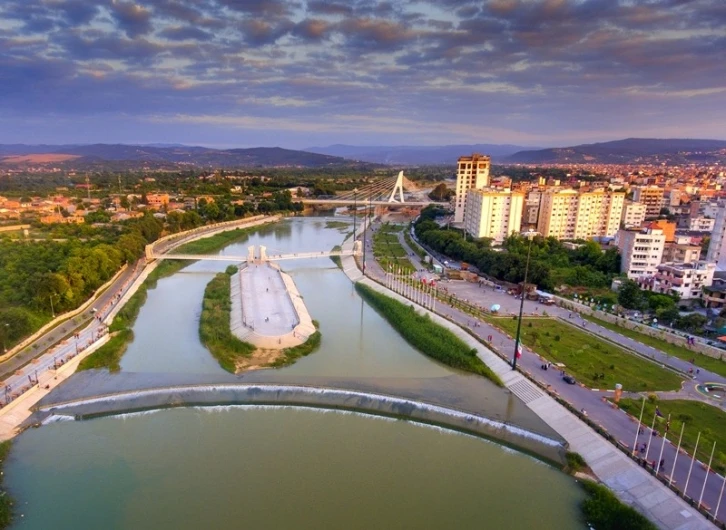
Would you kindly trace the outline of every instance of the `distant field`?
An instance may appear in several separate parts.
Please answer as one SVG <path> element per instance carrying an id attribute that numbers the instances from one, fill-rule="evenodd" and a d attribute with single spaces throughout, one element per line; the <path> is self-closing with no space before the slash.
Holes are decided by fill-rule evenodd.
<path id="1" fill-rule="evenodd" d="M 0 158 L 0 164 L 16 165 L 26 163 L 35 163 L 39 164 L 46 163 L 63 162 L 80 158 L 79 155 L 60 154 L 50 153 L 48 154 L 34 154 L 22 155 L 8 156 Z"/>

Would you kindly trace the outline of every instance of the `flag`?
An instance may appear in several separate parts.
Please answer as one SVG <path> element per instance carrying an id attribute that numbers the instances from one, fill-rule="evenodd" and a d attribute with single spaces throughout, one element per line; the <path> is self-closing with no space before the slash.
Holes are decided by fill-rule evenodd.
<path id="1" fill-rule="evenodd" d="M 517 346 L 516 358 L 518 359 L 521 358 L 522 354 L 522 345 L 520 342 Z"/>

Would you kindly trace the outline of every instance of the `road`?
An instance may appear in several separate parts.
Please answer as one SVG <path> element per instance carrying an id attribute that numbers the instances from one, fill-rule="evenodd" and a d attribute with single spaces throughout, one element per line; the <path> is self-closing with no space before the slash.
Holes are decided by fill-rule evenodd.
<path id="1" fill-rule="evenodd" d="M 632 448 L 637 433 L 637 423 L 622 411 L 614 407 L 603 398 L 612 396 L 612 392 L 607 390 L 594 390 L 578 385 L 570 385 L 563 381 L 561 371 L 553 367 L 547 370 L 540 369 L 545 360 L 524 346 L 523 354 L 518 363 L 521 370 L 568 402 L 626 446 Z M 676 447 L 659 436 L 652 436 L 649 427 L 653 419 L 644 417 L 643 433 L 637 436 L 637 448 L 645 443 L 650 446 L 646 449 L 648 462 L 664 460 L 664 470 L 658 474 L 669 480 L 672 472 L 675 486 L 682 489 L 686 483 L 691 463 L 691 457 L 681 452 L 676 462 Z M 514 351 L 514 339 L 496 328 L 444 303 L 436 303 L 436 312 L 467 329 L 484 342 L 489 344 L 492 350 L 510 360 Z M 496 303 L 502 305 L 502 312 L 518 314 L 520 301 L 511 296 L 469 282 L 455 281 L 438 285 L 462 300 L 486 308 Z M 681 372 L 687 372 L 691 365 L 687 362 L 666 355 L 655 349 L 591 323 L 585 322 L 584 329 L 630 348 L 655 361 L 672 366 Z M 716 508 L 725 479 L 719 475 L 710 472 L 703 495 L 703 504 L 712 510 Z M 525 314 L 537 314 L 541 316 L 543 311 L 583 325 L 582 319 L 574 313 L 570 319 L 570 311 L 525 300 Z M 692 469 L 687 491 L 689 497 L 699 499 L 706 475 L 705 466 L 696 461 Z M 368 276 L 385 284 L 385 271 L 370 258 L 366 272 Z M 409 258 L 418 270 L 425 267 L 401 237 L 401 243 L 409 253 Z M 722 376 L 701 370 L 700 378 L 710 381 L 723 381 Z M 720 521 L 726 520 L 726 499 L 719 508 Z M 368 250 L 372 248 L 371 231 L 367 235 Z M 674 460 L 677 468 L 673 472 Z"/>

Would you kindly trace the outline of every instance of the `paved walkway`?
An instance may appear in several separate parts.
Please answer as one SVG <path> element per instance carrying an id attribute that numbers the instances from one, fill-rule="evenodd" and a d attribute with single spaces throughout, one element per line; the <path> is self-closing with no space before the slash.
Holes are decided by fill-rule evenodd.
<path id="1" fill-rule="evenodd" d="M 482 359 L 503 377 L 508 388 L 519 396 L 540 396 L 525 402 L 571 443 L 571 449 L 582 454 L 595 473 L 625 501 L 634 503 L 664 528 L 713 528 L 707 521 L 649 473 L 527 380 L 522 375 L 512 371 L 508 363 L 497 355 L 494 362 L 488 355 Z M 563 383 L 559 370 L 540 370 L 542 359 L 524 347 L 524 356 L 519 360 L 520 368 L 542 384 L 550 388 L 577 409 L 586 409 L 588 417 L 626 445 L 632 446 L 637 426 L 625 413 L 613 408 L 602 399 L 607 393 L 597 392 L 575 385 Z M 441 303 L 436 303 L 436 312 L 458 325 L 453 328 L 471 339 L 459 326 L 464 327 L 486 343 L 491 336 L 490 349 L 508 357 L 507 352 L 514 352 L 514 342 L 511 337 L 484 322 L 479 322 L 461 311 Z M 704 496 L 704 503 L 715 509 L 722 482 L 721 476 L 710 475 Z M 688 490 L 689 495 L 698 499 L 706 474 L 698 465 L 693 468 Z M 684 484 L 690 460 L 683 456 L 679 460 L 675 478 L 679 485 Z M 385 274 L 378 264 L 369 262 L 367 272 L 370 277 L 382 282 Z M 675 448 L 666 442 L 663 448 L 663 457 L 670 467 L 675 457 Z M 656 438 L 655 448 L 649 451 L 648 461 L 660 455 L 660 438 Z M 415 254 L 410 258 L 417 267 L 423 267 Z M 647 438 L 650 443 L 649 433 L 639 436 L 638 444 Z M 721 518 L 726 516 L 725 502 L 720 509 Z M 536 305 L 531 303 L 528 311 L 533 313 Z M 474 283 L 472 289 L 480 290 Z"/>

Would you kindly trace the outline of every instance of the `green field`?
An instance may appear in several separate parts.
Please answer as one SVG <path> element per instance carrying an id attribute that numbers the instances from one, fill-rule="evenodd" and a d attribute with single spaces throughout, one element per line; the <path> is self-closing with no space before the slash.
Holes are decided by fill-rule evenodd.
<path id="1" fill-rule="evenodd" d="M 685 423 L 682 446 L 692 456 L 699 430 L 701 433 L 697 454 L 698 459 L 707 464 L 715 440 L 716 446 L 712 467 L 720 473 L 726 470 L 726 413 L 715 407 L 698 401 L 686 400 L 656 400 L 646 399 L 645 409 L 643 415 L 643 424 L 649 428 L 653 421 L 656 405 L 664 417 L 656 417 L 655 430 L 662 435 L 665 430 L 667 418 L 671 415 L 671 424 L 668 437 L 673 443 L 677 444 L 682 424 Z M 637 419 L 640 415 L 642 400 L 622 399 L 618 405 Z M 656 446 L 659 450 L 661 437 L 652 440 L 657 440 Z"/>
<path id="2" fill-rule="evenodd" d="M 582 314 L 583 318 L 610 330 L 638 341 L 649 346 L 660 350 L 665 353 L 687 361 L 694 359 L 694 365 L 722 376 L 726 378 L 726 362 L 698 353 L 676 344 L 672 344 L 662 339 L 657 338 L 604 321 L 594 317 Z"/>
<path id="3" fill-rule="evenodd" d="M 626 391 L 669 390 L 676 390 L 680 388 L 681 376 L 600 339 L 554 319 L 541 318 L 537 319 L 523 319 L 521 331 L 523 344 L 554 363 L 563 363 L 567 372 L 590 388 L 613 389 L 616 383 L 620 383 Z M 486 320 L 515 337 L 518 320 L 510 318 L 490 318 Z"/>
<path id="4" fill-rule="evenodd" d="M 398 238 L 397 233 L 403 229 L 403 226 L 397 225 L 391 225 L 386 223 L 380 227 L 378 231 L 373 235 L 373 250 L 374 256 L 384 271 L 398 271 L 400 267 L 403 274 L 409 274 L 416 271 L 416 269 L 408 258 L 408 253 L 401 245 Z"/>

